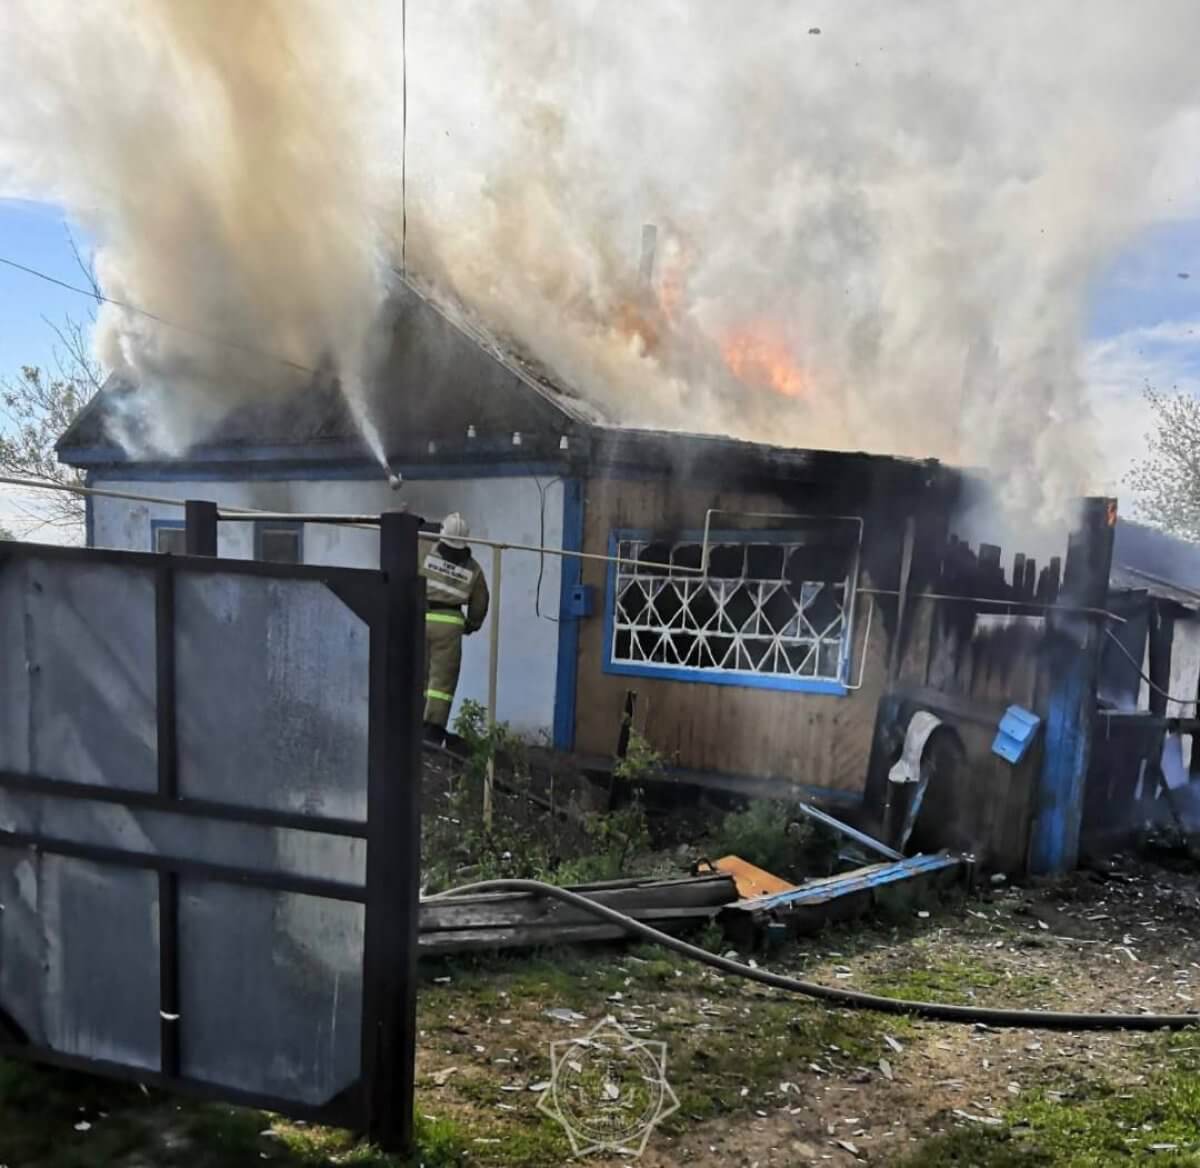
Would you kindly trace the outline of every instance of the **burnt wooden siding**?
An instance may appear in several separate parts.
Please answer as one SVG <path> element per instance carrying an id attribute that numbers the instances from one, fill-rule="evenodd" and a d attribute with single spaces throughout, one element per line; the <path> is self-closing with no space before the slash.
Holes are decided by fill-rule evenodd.
<path id="1" fill-rule="evenodd" d="M 864 669 L 863 652 L 869 601 L 860 594 L 853 620 L 852 682 L 864 678 L 863 688 L 843 696 L 606 674 L 605 607 L 606 564 L 585 561 L 582 580 L 596 589 L 597 613 L 580 627 L 577 686 L 576 749 L 584 754 L 612 756 L 627 690 L 638 692 L 636 723 L 652 745 L 676 768 L 780 779 L 793 783 L 847 792 L 861 792 L 866 773 L 876 709 L 884 684 L 888 646 L 884 619 L 876 612 Z M 586 489 L 583 551 L 607 554 L 611 532 L 622 529 L 648 530 L 661 537 L 702 528 L 709 507 L 741 512 L 780 512 L 814 514 L 850 514 L 833 501 L 806 504 L 801 496 L 782 504 L 778 494 L 682 485 L 676 482 L 608 478 L 591 480 Z M 873 582 L 869 542 L 882 537 L 867 523 L 860 587 Z M 898 546 L 889 546 L 886 563 L 898 565 Z M 884 586 L 895 587 L 894 576 Z"/>
<path id="2" fill-rule="evenodd" d="M 1080 527 L 1068 536 L 1065 561 L 1056 556 L 1040 571 L 1029 556 L 984 543 L 976 552 L 952 538 L 942 550 L 928 546 L 917 549 L 923 562 L 914 574 L 924 584 L 909 597 L 898 676 L 881 705 L 865 801 L 868 814 L 886 803 L 887 771 L 898 756 L 908 722 L 917 709 L 935 713 L 961 745 L 961 761 L 931 781 L 913 837 L 916 847 L 949 847 L 972 852 L 984 866 L 1016 873 L 1047 868 L 1039 843 L 1048 837 L 1069 868 L 1081 811 L 1103 622 L 1094 612 L 1085 616 L 1072 606 L 1097 606 L 1095 589 L 1107 580 L 1115 507 L 1109 499 L 1085 500 Z M 1038 713 L 1043 723 L 1031 751 L 1012 765 L 991 751 L 999 723 L 1010 704 Z"/>

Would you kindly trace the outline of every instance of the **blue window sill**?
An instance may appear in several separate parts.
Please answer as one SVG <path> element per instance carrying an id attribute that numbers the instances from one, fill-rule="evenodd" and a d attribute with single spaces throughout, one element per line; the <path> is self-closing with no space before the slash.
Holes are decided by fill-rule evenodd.
<path id="1" fill-rule="evenodd" d="M 703 671 L 674 667 L 609 662 L 603 666 L 606 674 L 703 684 L 840 696 L 846 696 L 849 691 L 843 683 L 829 680 L 794 678 L 748 673 L 716 671 Z"/>

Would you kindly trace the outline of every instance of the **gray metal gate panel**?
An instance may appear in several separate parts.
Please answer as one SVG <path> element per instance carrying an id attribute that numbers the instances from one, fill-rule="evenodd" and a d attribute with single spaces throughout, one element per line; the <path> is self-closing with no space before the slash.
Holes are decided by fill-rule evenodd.
<path id="1" fill-rule="evenodd" d="M 361 1066 L 360 1027 L 362 1000 L 363 907 L 357 904 L 183 879 L 179 891 L 180 960 L 181 1072 L 186 1076 L 244 1091 L 294 1097 L 314 1106 L 330 1099 L 357 1081 Z M 239 1052 L 236 1062 L 229 1058 L 230 1049 Z"/>
<path id="2" fill-rule="evenodd" d="M 103 563 L 82 563 L 63 573 L 57 560 L 31 554 L 11 565 L 0 577 L 0 683 L 0 770 L 45 774 L 61 780 L 153 791 L 157 786 L 155 691 L 156 630 L 155 619 L 155 572 L 148 566 L 139 568 Z"/>
<path id="3" fill-rule="evenodd" d="M 5 909 L 0 915 L 0 997 L 5 1009 L 30 1042 L 72 1056 L 157 1071 L 159 1064 L 159 1021 L 155 1007 L 158 999 L 157 879 L 153 873 L 55 855 L 2 848 L 0 852 L 0 896 Z M 63 943 L 64 936 L 87 940 L 88 944 Z M 120 953 L 120 962 L 102 959 Z"/>
<path id="4" fill-rule="evenodd" d="M 365 820 L 367 795 L 367 724 L 369 681 L 369 627 L 320 583 L 259 577 L 204 575 L 179 578 L 175 595 L 180 794 L 251 806 Z"/>
<path id="5" fill-rule="evenodd" d="M 411 1134 L 419 817 L 417 772 L 423 591 L 416 574 L 416 520 L 387 516 L 381 572 L 4 544 L 0 548 L 0 899 L 0 1025 L 4 1052 L 114 1074 L 366 1129 L 384 1144 L 401 1145 Z"/>
<path id="6" fill-rule="evenodd" d="M 366 841 L 348 836 L 201 817 L 150 808 L 144 809 L 87 799 L 77 795 L 65 796 L 10 788 L 0 796 L 0 830 L 45 836 L 148 856 L 172 856 L 197 863 L 210 863 L 267 875 L 275 873 L 361 886 L 365 878 Z"/>

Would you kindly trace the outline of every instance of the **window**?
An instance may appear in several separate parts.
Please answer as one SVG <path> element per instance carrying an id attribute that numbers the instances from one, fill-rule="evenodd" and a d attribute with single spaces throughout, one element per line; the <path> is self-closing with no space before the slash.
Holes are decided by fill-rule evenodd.
<path id="1" fill-rule="evenodd" d="M 717 533 L 710 537 L 709 569 L 705 576 L 678 570 L 701 567 L 702 543 L 698 536 L 671 543 L 620 532 L 613 540 L 614 551 L 625 563 L 610 566 L 609 671 L 725 684 L 840 692 L 846 682 L 850 640 L 849 617 L 856 569 L 857 529 L 851 524 L 826 521 L 809 531 Z"/>
<path id="2" fill-rule="evenodd" d="M 268 521 L 255 524 L 255 559 L 262 561 L 289 564 L 299 564 L 303 562 L 302 541 L 302 524 Z"/>
<path id="3" fill-rule="evenodd" d="M 186 536 L 184 524 L 180 521 L 168 520 L 153 520 L 152 525 L 152 548 L 153 552 L 177 555 L 186 555 Z"/>

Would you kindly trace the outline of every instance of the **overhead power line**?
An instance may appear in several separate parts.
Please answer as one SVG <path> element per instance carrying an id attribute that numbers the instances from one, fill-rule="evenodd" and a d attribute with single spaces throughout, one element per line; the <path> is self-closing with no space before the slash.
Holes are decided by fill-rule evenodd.
<path id="1" fill-rule="evenodd" d="M 110 297 L 94 289 L 86 289 L 55 277 L 47 273 L 0 255 L 0 264 L 88 298 L 147 318 L 166 327 L 195 336 L 217 345 L 273 360 L 298 371 L 315 375 L 317 371 L 310 367 L 259 347 L 216 335 L 195 327 L 180 323 L 133 304 Z"/>

